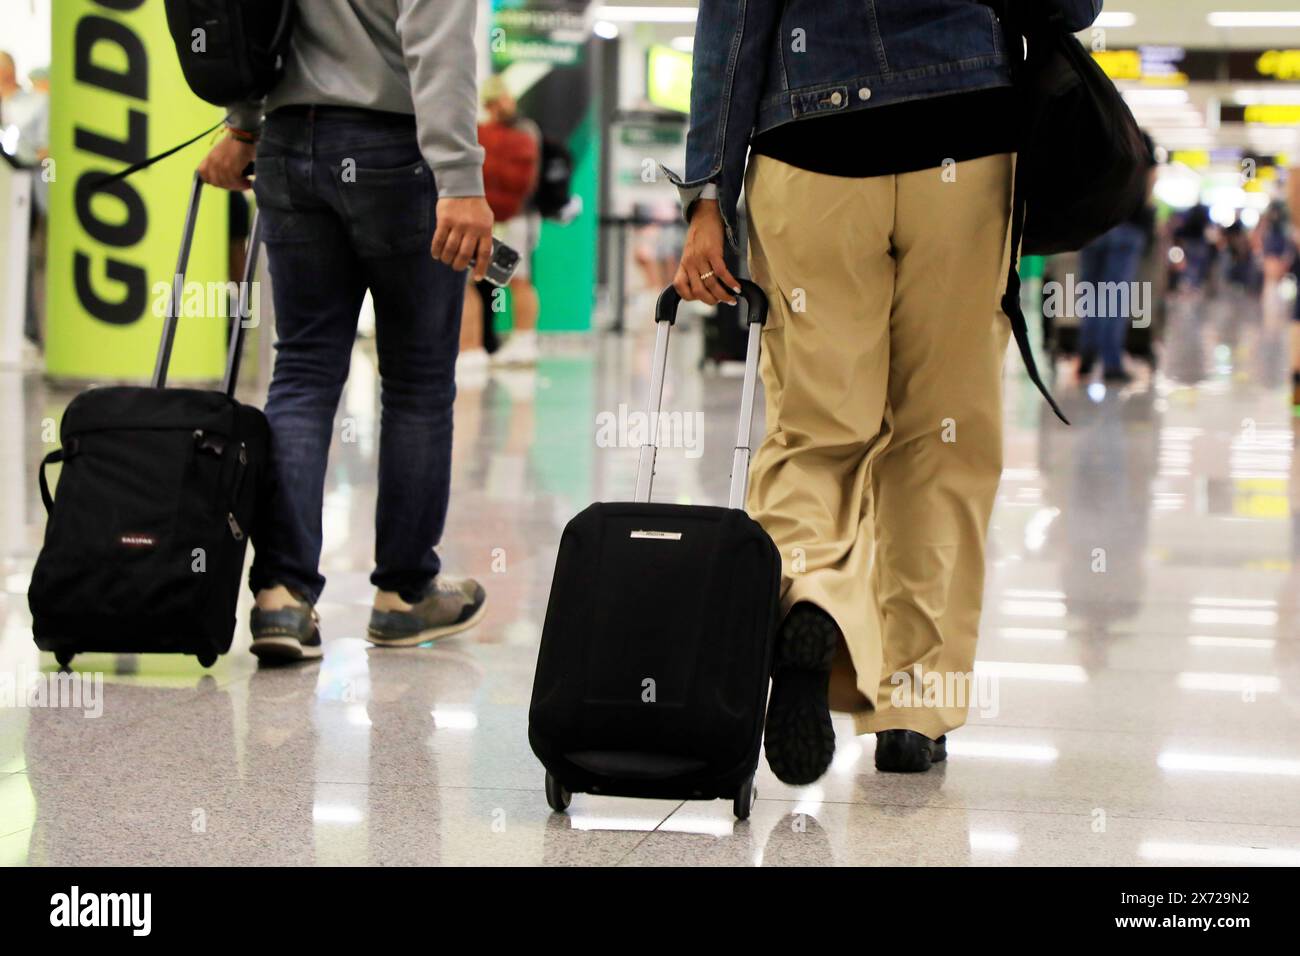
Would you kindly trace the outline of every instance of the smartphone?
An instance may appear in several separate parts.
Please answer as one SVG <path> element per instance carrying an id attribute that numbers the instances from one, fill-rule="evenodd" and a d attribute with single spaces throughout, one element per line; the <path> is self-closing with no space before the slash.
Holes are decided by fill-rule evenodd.
<path id="1" fill-rule="evenodd" d="M 520 262 L 520 254 L 511 247 L 494 237 L 492 241 L 492 256 L 485 277 L 486 281 L 498 287 L 507 285 L 510 281 Z M 470 262 L 471 271 L 474 267 L 476 262 L 473 258 Z"/>

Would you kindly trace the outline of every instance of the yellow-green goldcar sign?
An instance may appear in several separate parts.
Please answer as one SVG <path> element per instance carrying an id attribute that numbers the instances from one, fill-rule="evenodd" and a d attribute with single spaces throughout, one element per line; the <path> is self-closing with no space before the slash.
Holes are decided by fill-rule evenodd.
<path id="1" fill-rule="evenodd" d="M 101 192 L 93 189 L 97 175 L 114 172 L 188 139 L 220 119 L 220 110 L 196 99 L 185 84 L 167 28 L 163 0 L 54 0 L 52 11 L 52 73 L 50 193 L 46 350 L 47 373 L 51 378 L 78 381 L 147 381 L 152 372 L 162 323 L 158 292 L 171 286 L 193 171 L 208 145 L 205 140 Z M 222 371 L 227 319 L 217 315 L 186 314 L 180 323 L 171 365 L 170 382 L 217 379 Z M 210 188 L 204 197 L 187 279 L 204 283 L 228 280 L 228 196 Z"/>

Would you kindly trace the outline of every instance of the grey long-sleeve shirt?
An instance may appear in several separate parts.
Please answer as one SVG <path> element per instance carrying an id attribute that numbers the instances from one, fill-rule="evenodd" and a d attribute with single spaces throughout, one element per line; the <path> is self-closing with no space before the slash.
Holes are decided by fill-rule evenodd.
<path id="1" fill-rule="evenodd" d="M 477 140 L 477 97 L 475 31 L 477 0 L 299 0 L 297 19 L 283 77 L 263 103 L 236 104 L 230 108 L 232 125 L 251 132 L 260 129 L 262 115 L 288 105 L 333 105 L 414 114 L 421 151 L 433 172 L 440 197 L 484 195 L 482 174 L 483 152 Z"/>

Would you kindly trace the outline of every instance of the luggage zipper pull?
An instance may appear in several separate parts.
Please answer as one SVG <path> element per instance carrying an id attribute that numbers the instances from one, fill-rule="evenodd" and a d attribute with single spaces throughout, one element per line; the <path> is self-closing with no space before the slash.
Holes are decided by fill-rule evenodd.
<path id="1" fill-rule="evenodd" d="M 227 523 L 230 529 L 233 538 L 237 541 L 243 541 L 244 533 L 232 511 L 227 513 Z"/>

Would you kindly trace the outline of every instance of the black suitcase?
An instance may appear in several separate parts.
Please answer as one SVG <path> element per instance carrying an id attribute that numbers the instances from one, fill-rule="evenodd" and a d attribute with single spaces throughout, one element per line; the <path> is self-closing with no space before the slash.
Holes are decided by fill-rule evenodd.
<path id="1" fill-rule="evenodd" d="M 61 448 L 44 457 L 38 476 L 48 519 L 43 546 L 35 565 L 28 594 L 35 643 L 66 667 L 79 652 L 166 652 L 194 654 L 206 668 L 230 647 L 249 531 L 254 527 L 269 473 L 270 434 L 264 413 L 234 400 L 251 284 L 260 248 L 260 230 L 254 219 L 237 315 L 233 319 L 222 391 L 164 388 L 203 183 L 194 177 L 174 282 L 151 387 L 98 387 L 77 395 L 65 411 L 61 425 Z M 44 469 L 54 462 L 63 462 L 55 497 L 50 494 Z"/>
<path id="2" fill-rule="evenodd" d="M 553 811 L 566 810 L 571 793 L 679 799 L 732 799 L 736 817 L 747 819 L 754 797 L 753 780 L 759 757 L 779 603 L 781 559 L 772 539 L 743 510 L 761 333 L 768 305 L 759 286 L 744 280 L 749 333 L 738 437 L 733 459 L 728 508 L 650 503 L 657 427 L 641 450 L 634 503 L 593 503 L 568 523 L 561 539 L 541 641 L 529 716 L 529 742 L 546 771 L 546 797 Z M 659 297 L 648 416 L 654 423 L 661 404 L 669 334 L 680 298 L 671 287 Z"/>

